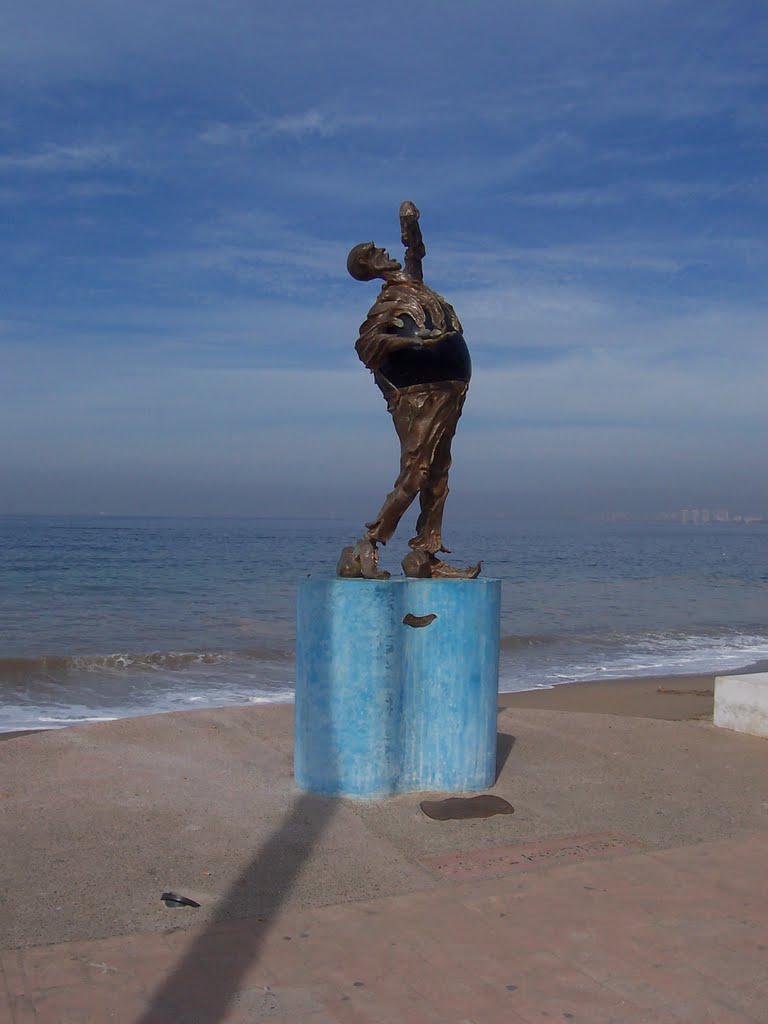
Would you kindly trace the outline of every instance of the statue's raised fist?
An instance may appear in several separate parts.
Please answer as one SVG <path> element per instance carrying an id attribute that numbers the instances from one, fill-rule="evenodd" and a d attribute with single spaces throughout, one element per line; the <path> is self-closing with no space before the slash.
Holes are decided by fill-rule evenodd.
<path id="1" fill-rule="evenodd" d="M 412 218 L 418 220 L 420 216 L 420 211 L 412 201 L 404 201 L 400 207 L 400 218 Z"/>

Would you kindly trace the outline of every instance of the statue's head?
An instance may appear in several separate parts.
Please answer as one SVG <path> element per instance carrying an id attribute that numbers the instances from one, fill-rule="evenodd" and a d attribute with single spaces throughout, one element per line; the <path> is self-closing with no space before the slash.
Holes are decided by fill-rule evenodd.
<path id="1" fill-rule="evenodd" d="M 379 278 L 387 279 L 391 274 L 401 270 L 401 264 L 397 261 L 392 259 L 384 248 L 378 247 L 371 241 L 358 244 L 351 249 L 347 261 L 347 269 L 352 277 L 360 281 L 367 281 Z"/>

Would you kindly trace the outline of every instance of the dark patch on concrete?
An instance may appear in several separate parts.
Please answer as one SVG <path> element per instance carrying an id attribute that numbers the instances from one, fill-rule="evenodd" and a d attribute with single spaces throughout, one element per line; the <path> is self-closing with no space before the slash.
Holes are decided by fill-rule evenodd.
<path id="1" fill-rule="evenodd" d="M 485 794 L 469 798 L 454 797 L 441 800 L 425 800 L 420 803 L 420 807 L 425 815 L 435 820 L 465 819 L 486 818 L 498 814 L 512 814 L 515 810 L 508 801 L 498 796 Z"/>

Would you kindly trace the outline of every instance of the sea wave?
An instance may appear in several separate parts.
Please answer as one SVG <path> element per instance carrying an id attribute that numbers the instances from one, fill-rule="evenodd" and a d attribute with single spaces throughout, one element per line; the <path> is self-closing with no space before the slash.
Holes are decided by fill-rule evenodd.
<path id="1" fill-rule="evenodd" d="M 597 631 L 589 633 L 579 633 L 506 635 L 500 638 L 501 651 L 512 651 L 531 648 L 557 648 L 564 652 L 586 648 L 597 651 L 609 652 L 642 649 L 666 651 L 704 644 L 708 647 L 730 649 L 737 647 L 748 649 L 755 647 L 765 647 L 768 643 L 768 630 L 758 626 L 749 626 L 739 629 L 725 629 L 718 627 L 690 627 L 665 630 L 633 630 Z"/>
<path id="2" fill-rule="evenodd" d="M 156 651 L 140 653 L 120 653 L 85 655 L 44 655 L 33 657 L 12 657 L 0 658 L 0 679 L 80 674 L 95 671 L 105 671 L 117 673 L 124 671 L 176 671 L 195 666 L 222 666 L 243 662 L 283 661 L 292 658 L 292 652 L 277 648 L 261 647 L 234 651 L 201 651 L 197 652 L 181 651 Z"/>
<path id="3" fill-rule="evenodd" d="M 510 635 L 501 637 L 500 642 L 500 646 L 502 650 L 513 650 L 518 648 L 539 647 L 557 643 L 561 643 L 563 638 L 553 635 Z"/>
<path id="4" fill-rule="evenodd" d="M 641 633 L 622 636 L 619 644 L 612 638 L 594 639 L 588 644 L 580 637 L 577 646 L 567 641 L 539 650 L 519 646 L 503 650 L 500 667 L 500 689 L 505 690 L 523 690 L 548 685 L 601 679 L 696 674 L 719 674 L 737 671 L 763 671 L 768 659 L 768 635 L 767 631 L 709 630 L 697 630 Z"/>

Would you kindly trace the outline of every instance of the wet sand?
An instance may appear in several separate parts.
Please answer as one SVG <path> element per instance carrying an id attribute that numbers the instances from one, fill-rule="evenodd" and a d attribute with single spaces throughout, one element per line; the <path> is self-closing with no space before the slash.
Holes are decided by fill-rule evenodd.
<path id="1" fill-rule="evenodd" d="M 687 675 L 605 680 L 565 684 L 550 688 L 499 694 L 499 708 L 522 708 L 649 718 L 670 721 L 699 720 L 711 720 L 713 712 L 715 675 Z"/>
<path id="2" fill-rule="evenodd" d="M 19 730 L 15 731 L 0 733 L 0 742 L 2 741 L 35 734 L 46 730 Z"/>

